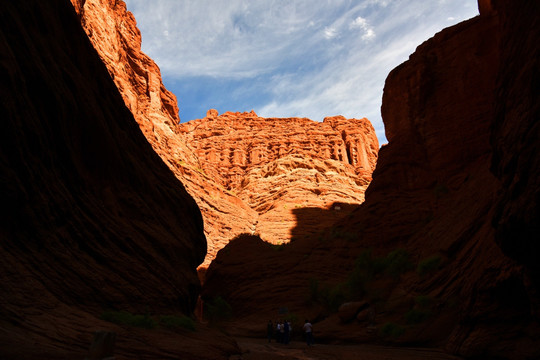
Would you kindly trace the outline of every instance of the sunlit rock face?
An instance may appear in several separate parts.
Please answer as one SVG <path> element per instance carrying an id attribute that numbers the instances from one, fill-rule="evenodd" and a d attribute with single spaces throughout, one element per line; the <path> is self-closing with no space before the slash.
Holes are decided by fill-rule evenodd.
<path id="1" fill-rule="evenodd" d="M 317 122 L 304 118 L 262 118 L 253 113 L 237 113 L 227 112 L 219 116 L 217 110 L 209 110 L 205 118 L 181 124 L 179 128 L 199 159 L 203 172 L 227 190 L 235 195 L 256 212 L 251 233 L 257 233 L 266 241 L 273 243 L 288 242 L 293 236 L 305 236 L 322 230 L 321 223 L 328 223 L 329 219 L 315 219 L 310 227 L 305 227 L 305 232 L 291 233 L 297 223 L 296 210 L 313 207 L 324 209 L 332 208 L 336 203 L 359 204 L 363 202 L 365 189 L 371 180 L 371 174 L 375 166 L 378 150 L 378 143 L 372 124 L 366 119 L 349 119 L 339 116 L 325 118 L 323 122 Z M 345 215 L 337 210 L 336 214 Z"/>
<path id="2" fill-rule="evenodd" d="M 217 251 L 235 235 L 251 231 L 256 214 L 251 208 L 225 189 L 213 179 L 202 172 L 198 159 L 186 142 L 184 136 L 178 132 L 177 124 L 180 122 L 176 97 L 163 86 L 159 68 L 154 61 L 141 51 L 141 36 L 132 13 L 128 12 L 124 1 L 98 0 L 76 1 L 71 1 L 79 16 L 84 29 L 108 70 L 123 98 L 126 105 L 131 111 L 143 133 L 155 151 L 169 167 L 196 201 L 201 210 L 204 220 L 205 235 L 208 240 L 208 255 L 205 264 L 209 263 Z"/>
<path id="3" fill-rule="evenodd" d="M 341 116 L 328 117 L 322 122 L 317 122 L 304 118 L 262 118 L 253 112 L 247 113 L 237 113 L 227 112 L 219 116 L 216 110 L 209 110 L 206 118 L 181 124 L 179 128 L 194 149 L 203 166 L 203 170 L 217 179 L 221 185 L 230 189 L 241 189 L 243 179 L 252 169 L 257 168 L 289 155 L 297 155 L 301 157 L 335 161 L 349 165 L 357 177 L 356 181 L 361 185 L 368 184 L 376 162 L 378 149 L 377 139 L 373 136 L 374 130 L 368 119 L 347 119 Z"/>
<path id="4" fill-rule="evenodd" d="M 347 120 L 342 117 L 327 118 L 322 124 L 305 119 L 263 119 L 252 113 L 226 113 L 219 116 L 216 110 L 209 111 L 207 118 L 179 124 L 177 99 L 163 87 L 158 66 L 141 51 L 141 36 L 133 16 L 122 1 L 98 0 L 72 1 L 86 33 L 106 65 L 120 92 L 127 107 L 131 110 L 141 129 L 156 152 L 181 181 L 200 207 L 204 220 L 205 233 L 208 240 L 208 252 L 204 265 L 208 265 L 218 251 L 237 235 L 244 233 L 259 233 L 266 240 L 273 242 L 288 242 L 296 220 L 292 210 L 306 206 L 330 207 L 333 202 L 361 203 L 377 159 L 378 145 L 373 128 L 367 119 Z M 308 232 L 316 232 L 319 227 L 314 225 Z M 252 130 L 259 132 L 255 138 Z"/>
<path id="5" fill-rule="evenodd" d="M 316 327 L 321 337 L 338 341 L 388 341 L 398 344 L 423 344 L 443 347 L 449 352 L 472 358 L 536 358 L 540 356 L 538 315 L 540 306 L 538 265 L 540 261 L 538 246 L 540 220 L 538 194 L 540 152 L 538 146 L 539 90 L 539 2 L 500 1 L 480 2 L 480 16 L 443 30 L 419 46 L 409 59 L 388 74 L 383 95 L 382 114 L 389 144 L 381 148 L 377 166 L 363 204 L 316 241 L 301 240 L 278 249 L 259 244 L 247 247 L 245 239 L 231 243 L 208 270 L 203 292 L 208 300 L 218 294 L 246 313 L 247 320 L 237 320 L 245 326 L 260 313 L 275 314 L 275 303 L 293 313 L 317 319 Z M 349 300 L 368 300 L 376 314 L 375 324 L 379 329 L 386 323 L 396 324 L 406 331 L 392 340 L 368 331 L 364 315 L 344 325 L 337 314 L 330 314 L 317 296 L 337 302 L 351 275 L 367 248 L 379 259 L 397 250 L 407 253 L 413 267 L 399 276 L 399 281 L 381 275 L 363 283 L 365 294 Z M 429 319 L 416 323 L 410 320 L 411 311 L 422 312 L 422 306 L 427 306 Z M 437 264 L 426 274 L 426 264 L 434 259 Z M 433 305 L 419 305 L 418 299 L 431 299 Z M 237 259 L 248 259 L 241 270 Z M 291 269 L 301 269 L 292 276 Z"/>
<path id="6" fill-rule="evenodd" d="M 148 143 L 123 100 L 102 61 L 88 40 L 70 3 L 65 0 L 25 2 L 1 2 L 0 9 L 1 94 L 0 105 L 2 128 L 0 135 L 0 205 L 2 212 L 0 223 L 0 286 L 0 358 L 84 358 L 94 329 L 115 327 L 115 332 L 123 329 L 98 319 L 105 310 L 124 310 L 140 314 L 192 313 L 200 286 L 195 268 L 204 260 L 206 247 L 201 214 L 195 202 Z"/>
<path id="7" fill-rule="evenodd" d="M 73 5 L 79 16 L 84 29 L 106 66 L 120 91 L 125 103 L 140 124 L 146 126 L 142 129 L 146 136 L 174 131 L 175 125 L 179 122 L 177 101 L 175 96 L 162 85 L 160 70 L 156 63 L 141 51 L 141 34 L 136 25 L 136 21 L 132 13 L 127 10 L 124 1 L 104 0 L 72 0 Z M 159 131 L 152 132 L 152 126 L 159 126 Z"/>

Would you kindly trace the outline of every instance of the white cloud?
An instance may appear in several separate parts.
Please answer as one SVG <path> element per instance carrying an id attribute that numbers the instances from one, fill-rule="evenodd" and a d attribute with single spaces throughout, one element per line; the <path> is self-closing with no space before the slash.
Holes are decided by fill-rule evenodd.
<path id="1" fill-rule="evenodd" d="M 351 22 L 350 27 L 351 28 L 360 28 L 364 29 L 368 28 L 367 20 L 364 18 L 360 16 L 359 16 Z"/>
<path id="2" fill-rule="evenodd" d="M 362 40 L 370 40 L 374 38 L 375 36 L 375 32 L 373 28 L 368 24 L 368 21 L 364 18 L 360 16 L 359 16 L 350 23 L 349 28 L 352 29 L 359 29 L 363 31 L 363 35 L 361 36 Z"/>
<path id="3" fill-rule="evenodd" d="M 338 34 L 336 29 L 332 27 L 325 27 L 324 32 L 324 37 L 327 39 L 332 39 L 336 37 L 337 35 Z"/>
<path id="4" fill-rule="evenodd" d="M 128 9 L 134 12 L 143 36 L 143 50 L 156 60 L 165 74 L 177 77 L 187 76 L 242 77 L 250 77 L 273 71 L 277 68 L 284 57 L 299 57 L 305 48 L 313 47 L 320 39 L 317 35 L 317 31 L 324 33 L 325 19 L 320 9 L 307 0 L 293 2 L 284 0 L 264 1 L 254 1 L 230 0 L 226 2 L 203 0 L 195 2 L 189 1 L 159 0 L 149 2 L 141 0 L 127 0 Z M 328 26 L 327 36 L 332 37 L 337 35 L 332 26 Z M 162 36 L 164 29 L 169 31 L 169 39 Z"/>
<path id="5" fill-rule="evenodd" d="M 362 39 L 365 40 L 369 40 L 374 38 L 375 37 L 375 33 L 373 29 L 367 29 L 363 35 L 362 34 Z"/>

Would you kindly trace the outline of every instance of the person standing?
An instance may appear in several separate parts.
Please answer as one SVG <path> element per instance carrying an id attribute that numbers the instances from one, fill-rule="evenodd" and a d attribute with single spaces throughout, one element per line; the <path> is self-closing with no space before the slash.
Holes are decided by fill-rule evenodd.
<path id="1" fill-rule="evenodd" d="M 289 331 L 287 343 L 289 343 L 292 336 L 292 325 L 290 320 L 288 320 L 287 323 L 288 323 Z"/>
<path id="2" fill-rule="evenodd" d="M 306 319 L 304 324 L 303 329 L 305 333 L 305 337 L 307 345 L 309 346 L 313 345 L 313 327 L 311 323 L 310 323 L 308 319 Z"/>
<path id="3" fill-rule="evenodd" d="M 278 343 L 282 343 L 283 341 L 283 334 L 284 330 L 283 325 L 279 320 L 277 323 L 277 327 L 276 331 L 277 341 Z"/>
<path id="4" fill-rule="evenodd" d="M 271 343 L 271 341 L 273 334 L 274 326 L 271 320 L 269 320 L 267 326 L 267 334 L 268 342 Z"/>

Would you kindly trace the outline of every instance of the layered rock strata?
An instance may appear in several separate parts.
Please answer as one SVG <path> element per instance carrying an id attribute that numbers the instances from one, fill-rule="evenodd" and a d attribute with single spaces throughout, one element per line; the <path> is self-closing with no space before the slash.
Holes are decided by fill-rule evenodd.
<path id="1" fill-rule="evenodd" d="M 244 179 L 251 170 L 263 166 L 288 155 L 296 155 L 307 158 L 317 158 L 323 160 L 332 160 L 351 165 L 358 177 L 357 181 L 359 185 L 367 185 L 371 180 L 371 175 L 375 166 L 378 150 L 378 142 L 373 136 L 373 127 L 367 119 L 346 119 L 342 116 L 326 117 L 322 123 L 303 118 L 260 118 L 255 112 L 245 113 L 227 112 L 219 116 L 217 110 L 209 110 L 204 119 L 190 121 L 179 126 L 179 130 L 184 134 L 190 145 L 194 150 L 205 171 L 215 178 L 224 187 L 237 190 L 242 188 Z"/>
<path id="2" fill-rule="evenodd" d="M 249 329 L 250 314 L 276 316 L 276 305 L 298 315 L 316 319 L 315 327 L 322 339 L 423 344 L 444 347 L 447 351 L 470 358 L 535 358 L 540 356 L 539 338 L 538 253 L 538 163 L 538 96 L 534 83 L 538 78 L 538 2 L 480 1 L 481 15 L 442 31 L 418 47 L 408 60 L 389 73 L 384 90 L 382 112 L 389 144 L 382 147 L 365 203 L 315 243 L 301 240 L 276 251 L 252 239 L 233 241 L 208 270 L 204 293 L 208 299 L 219 294 L 246 317 L 236 322 Z M 361 314 L 346 324 L 337 316 L 321 310 L 323 300 L 331 304 L 339 301 L 348 283 L 360 280 L 360 294 L 350 300 L 367 300 L 374 315 L 369 321 Z M 407 253 L 411 271 L 404 267 L 397 279 L 381 274 L 372 278 L 352 278 L 359 266 L 367 267 L 366 249 L 376 258 Z M 397 331 L 391 336 L 383 334 L 390 329 Z M 249 259 L 239 266 L 238 259 Z"/>
<path id="3" fill-rule="evenodd" d="M 333 221 L 345 215 L 338 204 L 359 204 L 363 202 L 365 189 L 371 180 L 371 174 L 375 166 L 378 150 L 378 143 L 372 124 L 366 119 L 346 119 L 342 116 L 326 117 L 322 123 L 303 118 L 262 118 L 253 113 L 237 113 L 227 112 L 219 116 L 216 110 L 209 110 L 205 118 L 181 124 L 179 128 L 199 159 L 204 173 L 256 211 L 251 232 L 259 234 L 264 240 L 275 244 L 288 242 L 294 235 L 307 236 L 322 230 L 320 219 L 304 232 L 291 233 L 298 221 L 295 211 L 302 208 L 337 209 Z"/>
<path id="4" fill-rule="evenodd" d="M 162 336 L 137 329 L 131 330 L 101 320 L 99 316 L 108 310 L 123 310 L 135 314 L 190 314 L 194 308 L 200 286 L 195 268 L 204 260 L 206 244 L 200 210 L 171 171 L 155 153 L 141 132 L 99 57 L 84 33 L 70 2 L 61 0 L 42 2 L 1 2 L 0 7 L 0 71 L 2 75 L 0 106 L 3 128 L 0 134 L 0 201 L 2 212 L 0 223 L 0 304 L 0 359 L 85 358 L 94 330 L 107 329 L 118 333 L 117 348 L 119 357 L 166 358 L 171 352 L 181 356 L 186 351 L 180 344 L 189 342 L 172 333 L 167 334 L 175 341 L 164 342 Z M 199 356 L 185 354 L 185 358 L 215 358 L 237 350 L 234 344 L 215 333 L 219 346 L 206 346 Z M 192 342 L 201 343 L 196 334 Z"/>

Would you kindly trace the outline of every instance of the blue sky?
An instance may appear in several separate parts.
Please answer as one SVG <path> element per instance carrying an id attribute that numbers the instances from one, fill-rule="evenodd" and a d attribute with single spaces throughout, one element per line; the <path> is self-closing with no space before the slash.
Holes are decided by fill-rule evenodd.
<path id="1" fill-rule="evenodd" d="M 391 70 L 407 59 L 416 47 L 442 29 L 478 15 L 476 0 L 201 0 L 125 0 L 128 9 L 134 14 L 143 39 L 142 48 L 160 67 L 165 86 L 177 96 L 182 122 L 204 117 L 208 109 L 215 108 L 220 114 L 226 111 L 254 111 L 262 117 L 306 117 L 319 122 L 326 116 L 343 115 L 348 118 L 367 118 L 374 124 L 381 145 L 386 142 L 380 110 L 384 81 Z"/>

